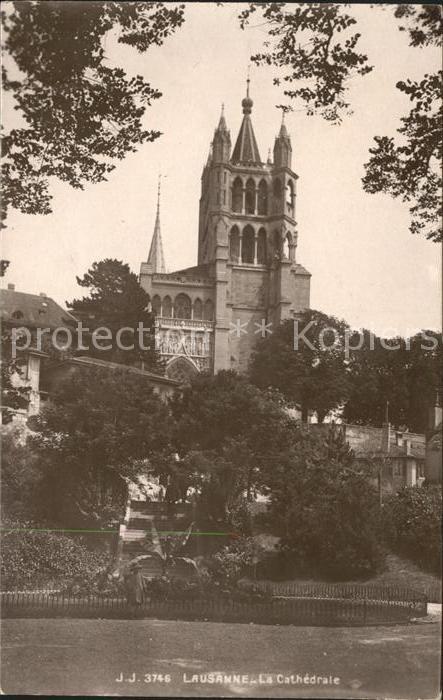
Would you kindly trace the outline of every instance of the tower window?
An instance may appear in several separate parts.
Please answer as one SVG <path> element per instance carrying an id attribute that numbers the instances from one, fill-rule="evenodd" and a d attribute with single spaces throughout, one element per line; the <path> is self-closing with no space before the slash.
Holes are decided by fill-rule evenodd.
<path id="1" fill-rule="evenodd" d="M 289 180 L 287 186 L 287 194 L 286 205 L 287 213 L 293 216 L 294 210 L 295 197 L 294 186 L 291 180 Z"/>
<path id="2" fill-rule="evenodd" d="M 232 262 L 238 262 L 239 254 L 239 230 L 235 225 L 231 230 L 229 238 L 229 257 Z"/>
<path id="3" fill-rule="evenodd" d="M 258 234 L 257 247 L 257 263 L 262 265 L 266 264 L 267 258 L 267 252 L 266 233 L 265 229 L 260 229 Z"/>
<path id="4" fill-rule="evenodd" d="M 202 302 L 201 300 L 197 298 L 194 302 L 193 309 L 193 315 L 194 319 L 199 320 L 203 319 L 203 307 Z"/>
<path id="5" fill-rule="evenodd" d="M 287 259 L 291 258 L 290 257 L 290 245 L 292 242 L 292 238 L 290 233 L 287 233 L 287 234 L 283 242 L 283 256 Z"/>
<path id="6" fill-rule="evenodd" d="M 232 208 L 234 212 L 238 213 L 242 213 L 243 203 L 243 184 L 241 178 L 236 178 L 233 185 L 232 194 Z"/>
<path id="7" fill-rule="evenodd" d="M 223 190 L 223 205 L 227 204 L 226 203 L 226 192 L 227 191 Z"/>
<path id="8" fill-rule="evenodd" d="M 209 299 L 205 302 L 204 309 L 204 319 L 210 321 L 212 321 L 214 316 L 214 307 L 213 302 Z"/>
<path id="9" fill-rule="evenodd" d="M 171 318 L 172 316 L 172 301 L 170 296 L 165 296 L 163 300 L 162 307 L 162 312 L 163 316 L 167 318 Z"/>
<path id="10" fill-rule="evenodd" d="M 268 206 L 268 188 L 266 182 L 263 180 L 261 180 L 258 190 L 258 215 L 266 215 Z"/>
<path id="11" fill-rule="evenodd" d="M 174 317 L 181 319 L 191 319 L 191 300 L 187 295 L 183 294 L 178 294 L 175 299 L 174 306 Z"/>
<path id="12" fill-rule="evenodd" d="M 280 259 L 282 251 L 282 245 L 280 233 L 276 230 L 274 233 L 274 256 L 279 259 Z"/>
<path id="13" fill-rule="evenodd" d="M 253 180 L 249 179 L 246 184 L 245 205 L 246 214 L 255 214 L 256 202 L 255 184 Z"/>
<path id="14" fill-rule="evenodd" d="M 243 231 L 242 240 L 242 263 L 253 264 L 254 260 L 254 246 L 255 242 L 254 237 L 254 231 L 251 226 L 247 226 Z"/>

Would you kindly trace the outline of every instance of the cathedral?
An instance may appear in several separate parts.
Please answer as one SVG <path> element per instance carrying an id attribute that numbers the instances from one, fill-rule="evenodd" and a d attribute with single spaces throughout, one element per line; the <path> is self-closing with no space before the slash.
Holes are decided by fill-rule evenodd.
<path id="1" fill-rule="evenodd" d="M 273 159 L 269 153 L 266 163 L 261 159 L 251 120 L 253 102 L 249 95 L 248 79 L 246 97 L 242 100 L 243 120 L 232 153 L 230 135 L 223 112 L 215 132 L 207 161 L 202 172 L 198 238 L 198 260 L 196 266 L 166 273 L 161 235 L 159 199 L 154 231 L 147 262 L 141 264 L 140 283 L 149 295 L 156 318 L 156 341 L 158 349 L 166 361 L 166 376 L 183 381 L 200 372 L 216 372 L 222 368 L 245 372 L 257 338 L 268 336 L 274 326 L 309 307 L 310 295 L 310 273 L 297 261 L 296 192 L 297 175 L 292 169 L 292 152 L 291 141 L 283 119 L 273 150 Z"/>

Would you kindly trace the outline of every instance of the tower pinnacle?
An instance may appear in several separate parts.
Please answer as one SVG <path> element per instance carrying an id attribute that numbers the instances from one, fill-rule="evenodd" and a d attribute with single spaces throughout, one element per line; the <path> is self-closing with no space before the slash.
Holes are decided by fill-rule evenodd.
<path id="1" fill-rule="evenodd" d="M 160 226 L 160 203 L 161 181 L 161 174 L 158 178 L 157 201 L 157 207 L 155 225 L 148 257 L 148 263 L 152 265 L 153 273 L 165 274 L 166 272 Z"/>

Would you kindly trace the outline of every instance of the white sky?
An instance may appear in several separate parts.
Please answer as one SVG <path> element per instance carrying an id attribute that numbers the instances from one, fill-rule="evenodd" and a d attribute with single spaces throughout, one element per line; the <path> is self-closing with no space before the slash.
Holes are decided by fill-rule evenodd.
<path id="1" fill-rule="evenodd" d="M 3 283 L 14 282 L 17 290 L 38 293 L 43 291 L 61 303 L 85 293 L 76 283 L 74 275 L 82 275 L 93 262 L 110 256 L 126 261 L 136 273 L 147 255 L 154 224 L 158 171 L 163 173 L 161 220 L 166 263 L 169 271 L 196 264 L 200 176 L 223 101 L 233 144 L 240 128 L 247 63 L 266 37 L 263 26 L 241 31 L 237 19 L 239 5 L 231 2 L 218 9 L 214 3 L 187 4 L 185 25 L 162 46 L 141 54 L 107 36 L 106 51 L 111 62 L 122 65 L 129 74 L 141 74 L 164 94 L 147 112 L 146 125 L 164 133 L 154 144 L 147 144 L 118 164 L 106 182 L 77 191 L 59 182 L 52 183 L 53 214 L 44 217 L 10 213 L 2 255 L 12 262 Z M 285 118 L 293 146 L 293 167 L 299 176 L 297 206 L 299 241 L 297 259 L 312 272 L 311 306 L 346 319 L 353 327 L 366 327 L 386 335 L 440 327 L 441 291 L 440 246 L 409 233 L 408 206 L 383 195 L 370 195 L 363 192 L 360 181 L 374 135 L 393 135 L 401 117 L 411 109 L 408 99 L 394 87 L 398 79 L 417 79 L 441 66 L 439 50 L 409 48 L 407 35 L 400 32 L 390 10 L 355 4 L 349 11 L 358 18 L 361 47 L 375 68 L 369 75 L 351 79 L 349 98 L 355 113 L 338 126 L 329 125 L 319 117 L 307 117 L 302 109 Z M 273 69 L 251 67 L 252 121 L 263 161 L 280 125 L 280 113 L 274 105 L 284 101 L 279 88 L 272 86 Z M 5 103 L 6 119 L 11 124 L 11 106 Z"/>

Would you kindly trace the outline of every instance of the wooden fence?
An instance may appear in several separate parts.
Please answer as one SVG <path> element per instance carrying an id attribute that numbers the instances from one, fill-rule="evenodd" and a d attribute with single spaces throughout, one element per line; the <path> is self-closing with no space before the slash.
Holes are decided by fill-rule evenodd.
<path id="1" fill-rule="evenodd" d="M 129 605 L 124 598 L 93 596 L 73 596 L 60 594 L 30 593 L 12 593 L 1 594 L 3 617 L 28 618 L 50 617 L 81 618 L 118 618 L 122 619 L 147 618 L 214 621 L 290 625 L 336 625 L 340 626 L 399 623 L 428 614 L 425 597 L 413 597 L 398 599 L 380 598 L 373 600 L 367 598 L 295 597 L 240 601 L 228 598 L 206 599 L 172 599 L 168 600 L 148 599 L 138 606 Z"/>

